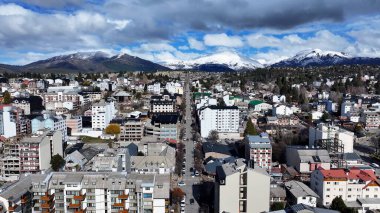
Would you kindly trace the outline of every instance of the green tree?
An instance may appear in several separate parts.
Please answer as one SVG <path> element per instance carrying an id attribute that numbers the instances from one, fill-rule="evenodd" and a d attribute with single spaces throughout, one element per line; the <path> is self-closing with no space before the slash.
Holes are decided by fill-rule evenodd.
<path id="1" fill-rule="evenodd" d="M 246 125 L 245 131 L 244 132 L 244 136 L 249 135 L 258 135 L 258 133 L 254 125 L 251 120 L 252 119 L 248 119 L 248 121 Z"/>
<path id="2" fill-rule="evenodd" d="M 51 166 L 51 167 L 54 171 L 58 171 L 60 168 L 64 166 L 66 162 L 61 155 L 57 154 L 53 156 L 52 157 L 50 162 Z"/>
<path id="3" fill-rule="evenodd" d="M 341 196 L 338 196 L 333 199 L 331 204 L 330 209 L 339 211 L 340 212 L 347 212 L 345 211 L 347 208 Z"/>
<path id="4" fill-rule="evenodd" d="M 326 121 L 330 121 L 331 120 L 331 116 L 328 112 L 324 112 L 321 118 L 322 120 L 326 122 Z"/>
<path id="5" fill-rule="evenodd" d="M 7 91 L 6 90 L 3 94 L 3 104 L 10 104 L 11 102 L 11 97 L 9 92 Z"/>
<path id="6" fill-rule="evenodd" d="M 285 209 L 284 208 L 284 203 L 280 202 L 273 202 L 275 203 L 271 204 L 270 209 L 272 211 L 276 211 Z"/>

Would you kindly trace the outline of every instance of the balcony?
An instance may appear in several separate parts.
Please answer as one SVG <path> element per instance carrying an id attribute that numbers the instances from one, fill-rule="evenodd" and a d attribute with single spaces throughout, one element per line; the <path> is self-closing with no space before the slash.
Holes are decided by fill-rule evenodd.
<path id="1" fill-rule="evenodd" d="M 47 193 L 44 194 L 46 195 L 41 196 L 41 200 L 44 201 L 50 201 L 54 198 L 54 194 L 50 195 Z"/>
<path id="2" fill-rule="evenodd" d="M 82 195 L 74 195 L 73 199 L 75 200 L 82 201 L 85 199 L 86 195 L 86 194 Z"/>
<path id="3" fill-rule="evenodd" d="M 54 201 L 51 202 L 43 203 L 42 202 L 41 207 L 43 209 L 48 209 L 53 208 L 54 204 Z"/>
<path id="4" fill-rule="evenodd" d="M 120 194 L 122 195 L 118 195 L 118 199 L 125 200 L 127 200 L 129 196 L 128 194 Z"/>
<path id="5" fill-rule="evenodd" d="M 78 209 L 81 208 L 81 204 L 79 203 L 69 203 L 68 208 L 74 209 Z"/>
<path id="6" fill-rule="evenodd" d="M 120 208 L 124 208 L 125 204 L 124 206 L 124 203 L 115 203 L 111 205 L 114 207 Z"/>

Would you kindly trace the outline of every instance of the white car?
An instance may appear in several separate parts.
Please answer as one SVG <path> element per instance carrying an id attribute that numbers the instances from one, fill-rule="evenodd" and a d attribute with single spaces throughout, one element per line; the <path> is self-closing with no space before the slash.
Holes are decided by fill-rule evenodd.
<path id="1" fill-rule="evenodd" d="M 179 183 L 178 181 L 178 186 L 186 186 L 186 183 L 184 181 L 180 181 Z"/>

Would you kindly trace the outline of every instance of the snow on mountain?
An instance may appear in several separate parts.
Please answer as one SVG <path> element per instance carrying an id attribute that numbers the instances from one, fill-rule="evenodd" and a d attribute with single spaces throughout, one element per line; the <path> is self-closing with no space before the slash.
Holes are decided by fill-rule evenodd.
<path id="1" fill-rule="evenodd" d="M 218 65 L 227 67 L 234 70 L 250 69 L 254 69 L 263 67 L 263 65 L 257 61 L 246 57 L 244 57 L 235 52 L 227 51 L 223 51 L 225 52 L 221 52 L 201 57 L 197 58 L 193 60 L 183 61 L 175 61 L 165 62 L 165 66 L 175 69 L 199 69 L 200 66 L 209 65 Z"/>
<path id="2" fill-rule="evenodd" d="M 328 51 L 323 51 L 319 49 L 315 49 L 311 50 L 308 50 L 302 51 L 298 53 L 293 57 L 281 61 L 272 65 L 273 66 L 327 66 L 331 65 L 340 64 L 352 58 L 352 57 L 347 54 L 342 52 Z"/>

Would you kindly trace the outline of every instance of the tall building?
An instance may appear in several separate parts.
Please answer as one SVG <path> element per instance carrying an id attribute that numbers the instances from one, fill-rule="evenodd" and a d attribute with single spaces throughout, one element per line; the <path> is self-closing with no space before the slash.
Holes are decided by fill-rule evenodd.
<path id="1" fill-rule="evenodd" d="M 92 107 L 92 128 L 94 129 L 98 129 L 103 130 L 107 127 L 110 122 L 114 117 L 116 113 L 114 102 L 106 102 L 103 100 L 101 101 L 93 104 Z"/>
<path id="2" fill-rule="evenodd" d="M 358 199 L 380 199 L 380 184 L 377 179 L 375 175 L 373 170 L 361 170 L 357 168 L 353 168 L 350 170 L 338 169 L 325 170 L 321 168 L 312 172 L 310 183 L 311 189 L 318 194 L 320 198 L 318 203 L 324 206 L 331 206 L 332 200 L 336 197 L 341 196 L 343 200 L 348 202 L 352 201 L 356 201 Z"/>
<path id="3" fill-rule="evenodd" d="M 157 96 L 152 96 L 151 99 L 150 103 L 151 105 L 151 112 L 156 113 L 171 113 L 176 111 L 176 98 L 173 96 L 168 95 L 166 94 L 167 95 Z"/>
<path id="4" fill-rule="evenodd" d="M 108 212 L 131 213 L 144 212 L 165 213 L 169 211 L 170 175 L 165 175 L 149 174 L 149 175 L 114 173 L 104 173 L 78 172 L 74 173 L 64 172 L 56 172 L 48 174 L 35 174 L 24 177 L 18 181 L 7 187 L 4 187 L 0 193 L 0 202 L 3 212 L 54 212 L 58 213 L 71 212 L 104 213 Z"/>
<path id="5" fill-rule="evenodd" d="M 249 168 L 245 163 L 243 159 L 238 159 L 234 162 L 225 164 L 216 168 L 215 187 L 215 212 L 221 213 L 224 212 L 256 213 L 269 211 L 270 195 L 270 176 L 263 168 Z"/>
<path id="6" fill-rule="evenodd" d="M 3 155 L 0 161 L 1 169 L 1 175 L 4 179 L 9 180 L 13 180 L 18 179 L 19 175 L 25 173 L 37 173 L 43 170 L 46 170 L 50 168 L 50 161 L 52 156 L 56 154 L 63 156 L 63 150 L 62 135 L 60 131 L 41 130 L 32 135 L 27 136 L 23 138 L 13 137 L 6 140 L 3 145 Z"/>
<path id="7" fill-rule="evenodd" d="M 150 121 L 148 120 L 145 125 L 145 135 L 152 135 L 156 136 L 160 139 L 164 139 L 169 140 L 175 142 L 178 140 L 178 121 L 179 117 L 178 113 L 170 113 L 172 114 L 167 113 L 161 114 L 155 114 Z"/>
<path id="8" fill-rule="evenodd" d="M 355 137 L 354 133 L 336 126 L 329 124 L 321 123 L 314 127 L 309 127 L 309 147 L 316 147 L 321 146 L 322 148 L 326 148 L 329 152 L 346 153 L 353 153 L 353 146 Z"/>
<path id="9" fill-rule="evenodd" d="M 82 123 L 82 117 L 80 116 L 67 116 L 66 119 L 66 125 L 69 131 L 70 131 L 70 136 L 73 133 L 79 133 L 81 132 L 83 128 Z"/>
<path id="10" fill-rule="evenodd" d="M 112 123 L 116 123 L 120 125 L 120 133 L 118 136 L 120 141 L 133 142 L 137 142 L 141 141 L 142 138 L 144 133 L 144 126 L 143 122 L 139 119 L 127 119 L 121 118 L 123 119 L 114 119 L 110 122 Z"/>
<path id="11" fill-rule="evenodd" d="M 272 149 L 271 142 L 267 133 L 262 133 L 259 135 L 247 135 L 245 138 L 245 154 L 248 164 L 251 167 L 257 166 L 265 169 L 270 170 L 272 166 Z"/>
<path id="12" fill-rule="evenodd" d="M 62 137 L 63 141 L 67 141 L 67 130 L 66 119 L 64 116 L 58 115 L 44 114 L 41 116 L 35 117 L 35 118 L 31 120 L 32 131 L 30 132 L 35 133 L 42 129 L 48 129 L 54 131 L 59 131 L 62 133 Z"/>
<path id="13" fill-rule="evenodd" d="M 205 138 L 208 137 L 211 131 L 218 131 L 220 138 L 229 137 L 240 137 L 239 132 L 239 111 L 238 107 L 234 106 L 208 106 L 200 109 L 198 114 L 200 123 L 201 132 L 201 136 Z"/>
<path id="14" fill-rule="evenodd" d="M 19 108 L 11 106 L 5 105 L 4 105 L 0 107 L 1 108 L 0 113 L 0 135 L 1 135 L 7 138 L 16 136 L 16 135 L 20 136 L 21 135 L 30 134 L 31 128 L 30 120 L 26 118 L 23 114 L 23 111 Z"/>

